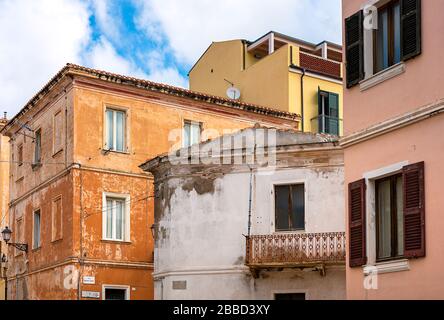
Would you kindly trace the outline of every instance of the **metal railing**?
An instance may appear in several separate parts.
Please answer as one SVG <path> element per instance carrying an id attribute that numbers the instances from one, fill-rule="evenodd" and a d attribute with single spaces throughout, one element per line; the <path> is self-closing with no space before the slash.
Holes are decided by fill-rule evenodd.
<path id="1" fill-rule="evenodd" d="M 330 233 L 313 233 L 291 234 L 261 235 L 246 236 L 247 245 L 246 246 L 246 264 L 253 267 L 273 267 L 298 266 L 322 264 L 345 264 L 346 247 L 345 232 L 332 232 Z"/>
<path id="2" fill-rule="evenodd" d="M 329 134 L 334 135 L 340 136 L 341 135 L 340 130 L 340 124 L 342 123 L 342 119 L 340 119 L 336 117 L 332 117 L 324 115 L 319 115 L 316 117 L 311 119 L 311 122 L 312 132 Z"/>

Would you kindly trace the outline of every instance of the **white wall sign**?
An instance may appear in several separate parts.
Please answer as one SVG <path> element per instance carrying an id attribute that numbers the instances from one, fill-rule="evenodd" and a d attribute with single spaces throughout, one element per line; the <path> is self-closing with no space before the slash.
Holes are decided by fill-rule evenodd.
<path id="1" fill-rule="evenodd" d="M 83 276 L 83 283 L 86 284 L 95 284 L 95 276 Z"/>
<path id="2" fill-rule="evenodd" d="M 82 298 L 92 298 L 99 299 L 100 297 L 100 292 L 90 291 L 82 291 Z"/>

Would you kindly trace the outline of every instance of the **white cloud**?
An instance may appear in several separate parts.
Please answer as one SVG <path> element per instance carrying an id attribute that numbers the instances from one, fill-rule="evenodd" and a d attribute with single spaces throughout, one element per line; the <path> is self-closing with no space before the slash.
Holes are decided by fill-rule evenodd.
<path id="1" fill-rule="evenodd" d="M 93 0 L 91 3 L 96 21 L 101 31 L 107 36 L 114 39 L 119 39 L 120 35 L 119 29 L 121 25 L 121 21 L 114 16 L 113 15 L 113 6 L 117 3 L 113 3 L 109 0 Z"/>
<path id="2" fill-rule="evenodd" d="M 140 16 L 137 20 L 138 25 L 150 36 L 159 38 L 161 31 L 166 36 L 173 51 L 179 61 L 188 64 L 193 64 L 212 41 L 243 38 L 253 40 L 271 30 L 280 32 L 309 41 L 318 42 L 325 40 L 341 43 L 341 0 L 280 0 L 268 1 L 246 0 L 227 0 L 223 1 L 203 0 L 180 1 L 174 0 L 134 0 L 142 9 Z"/>
<path id="3" fill-rule="evenodd" d="M 43 0 L 39 1 L 29 0 L 0 0 L 0 38 L 2 42 L 0 50 L 0 111 L 8 111 L 11 118 L 66 62 L 80 63 L 80 54 L 87 44 L 90 32 L 88 19 L 89 15 L 86 4 L 79 0 Z"/>
<path id="4" fill-rule="evenodd" d="M 96 69 L 105 70 L 111 72 L 142 78 L 146 76 L 143 71 L 130 61 L 119 55 L 116 50 L 113 46 L 105 37 L 101 37 L 99 41 L 84 55 L 84 60 L 86 65 Z"/>

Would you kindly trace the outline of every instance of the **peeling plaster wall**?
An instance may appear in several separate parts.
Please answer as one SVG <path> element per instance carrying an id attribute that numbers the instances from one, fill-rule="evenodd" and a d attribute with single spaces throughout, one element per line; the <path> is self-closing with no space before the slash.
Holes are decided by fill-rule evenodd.
<path id="1" fill-rule="evenodd" d="M 244 168 L 240 170 L 223 170 L 225 174 L 218 175 L 204 174 L 205 169 L 198 173 L 183 167 L 183 176 L 179 176 L 180 168 L 174 168 L 176 174 L 159 182 L 156 194 L 156 220 L 158 227 L 156 242 L 154 275 L 156 299 L 273 299 L 273 292 L 306 292 L 309 299 L 345 299 L 345 268 L 328 268 L 326 277 L 322 277 L 318 272 L 299 271 L 267 272 L 258 279 L 253 279 L 244 264 L 246 248 L 245 236 L 248 232 L 248 220 L 250 172 Z M 344 231 L 344 201 L 342 155 L 324 156 L 324 167 L 294 167 L 289 163 L 289 168 L 259 173 L 255 172 L 253 177 L 252 198 L 252 234 L 272 234 L 274 230 L 274 199 L 273 184 L 306 183 L 306 233 Z M 186 281 L 186 289 L 177 290 L 173 289 L 175 281 Z M 328 165 L 336 161 L 337 165 Z"/>

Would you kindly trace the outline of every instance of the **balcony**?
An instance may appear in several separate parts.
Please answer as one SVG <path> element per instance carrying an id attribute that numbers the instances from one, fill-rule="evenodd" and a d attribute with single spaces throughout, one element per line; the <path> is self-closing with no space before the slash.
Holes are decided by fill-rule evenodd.
<path id="1" fill-rule="evenodd" d="M 325 266 L 330 265 L 345 265 L 346 244 L 344 232 L 333 232 L 331 233 L 314 233 L 292 234 L 260 235 L 247 236 L 246 241 L 246 265 L 250 267 L 255 277 L 259 269 L 286 268 L 316 268 L 323 274 L 325 274 Z"/>
<path id="2" fill-rule="evenodd" d="M 336 117 L 332 117 L 324 115 L 320 115 L 316 117 L 311 119 L 311 124 L 312 132 L 319 133 L 331 134 L 332 135 L 340 136 L 340 124 L 342 123 L 342 119 L 340 119 Z"/>
<path id="3" fill-rule="evenodd" d="M 315 72 L 320 74 L 338 79 L 342 79 L 341 70 L 341 63 L 331 60 L 321 58 L 323 57 L 318 57 L 314 55 L 300 52 L 300 67 L 307 69 L 309 71 Z"/>

